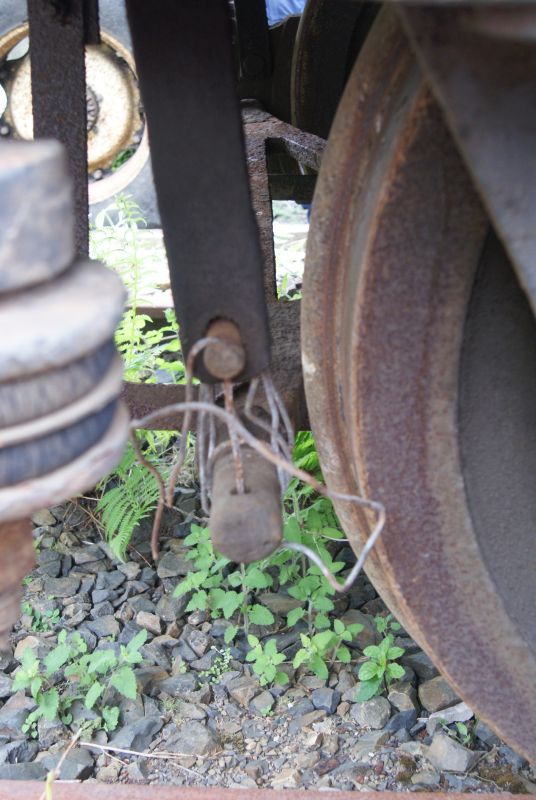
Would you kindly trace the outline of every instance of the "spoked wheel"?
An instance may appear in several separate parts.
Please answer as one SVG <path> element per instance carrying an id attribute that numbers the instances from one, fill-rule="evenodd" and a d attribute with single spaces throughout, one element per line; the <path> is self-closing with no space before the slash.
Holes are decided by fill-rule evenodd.
<path id="1" fill-rule="evenodd" d="M 328 486 L 343 492 L 358 489 L 386 505 L 388 524 L 366 565 L 367 571 L 382 596 L 473 710 L 524 756 L 536 760 L 536 696 L 531 689 L 536 683 L 535 547 L 536 519 L 536 323 L 508 259 L 489 224 L 465 168 L 393 11 L 383 9 L 360 55 L 334 123 L 317 186 L 307 253 L 302 311 L 302 355 L 309 412 Z M 360 551 L 370 529 L 364 513 L 340 502 L 336 510 L 356 552 Z"/>

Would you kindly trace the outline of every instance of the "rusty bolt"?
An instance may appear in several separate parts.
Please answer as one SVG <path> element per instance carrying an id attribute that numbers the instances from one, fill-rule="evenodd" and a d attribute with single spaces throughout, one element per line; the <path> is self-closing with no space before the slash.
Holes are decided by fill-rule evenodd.
<path id="1" fill-rule="evenodd" d="M 217 319 L 211 323 L 205 336 L 217 339 L 218 341 L 206 347 L 203 354 L 204 366 L 211 375 L 219 380 L 231 380 L 235 378 L 244 370 L 246 357 L 239 330 L 235 323 L 225 319 Z"/>

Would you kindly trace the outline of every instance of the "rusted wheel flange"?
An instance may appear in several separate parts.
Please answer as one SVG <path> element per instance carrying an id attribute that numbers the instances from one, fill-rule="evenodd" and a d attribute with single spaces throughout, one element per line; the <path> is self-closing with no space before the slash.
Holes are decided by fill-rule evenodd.
<path id="1" fill-rule="evenodd" d="M 536 698 L 531 690 L 536 680 L 536 643 L 534 633 L 533 547 L 528 549 L 525 566 L 518 545 L 534 535 L 536 510 L 531 496 L 512 498 L 511 486 L 528 486 L 512 477 L 504 489 L 496 478 L 500 471 L 534 469 L 536 386 L 534 350 L 536 331 L 525 299 L 498 244 L 439 111 L 392 11 L 383 9 L 358 60 L 334 124 L 317 186 L 307 254 L 302 313 L 303 364 L 309 412 L 328 486 L 339 491 L 360 491 L 386 504 L 388 524 L 366 568 L 383 597 L 469 705 L 518 751 L 535 761 Z M 493 426 L 484 425 L 486 391 L 490 396 L 496 426 L 507 425 L 517 441 L 517 464 L 509 451 L 504 465 L 489 465 L 501 455 L 488 442 Z M 368 533 L 367 519 L 356 510 L 338 503 L 337 510 L 354 548 L 359 552 Z M 499 271 L 513 302 L 506 314 L 486 286 Z M 488 371 L 484 365 L 504 361 L 504 351 L 497 343 L 507 337 L 519 365 Z M 486 492 L 495 516 L 486 514 Z M 527 429 L 526 441 L 520 445 L 519 430 Z M 491 313 L 500 333 L 489 323 Z"/>

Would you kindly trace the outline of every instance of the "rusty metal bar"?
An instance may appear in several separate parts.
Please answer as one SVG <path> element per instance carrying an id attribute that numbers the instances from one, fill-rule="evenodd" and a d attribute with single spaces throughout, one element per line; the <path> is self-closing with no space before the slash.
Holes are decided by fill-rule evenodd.
<path id="1" fill-rule="evenodd" d="M 155 5 L 142 0 L 127 0 L 127 8 L 139 78 L 148 123 L 154 176 L 171 276 L 171 283 L 184 352 L 186 357 L 193 344 L 204 336 L 211 322 L 218 317 L 230 320 L 239 327 L 246 354 L 246 366 L 237 379 L 246 380 L 263 371 L 269 364 L 269 341 L 268 322 L 262 282 L 262 256 L 250 197 L 241 120 L 233 63 L 229 12 L 227 0 L 161 0 Z M 199 358 L 196 363 L 196 375 L 207 383 L 215 381 Z"/>
<path id="2" fill-rule="evenodd" d="M 76 248 L 79 255 L 86 256 L 88 251 L 88 207 L 86 130 L 87 126 L 85 64 L 85 28 L 84 0 L 73 0 L 64 6 L 41 0 L 28 0 L 28 11 L 31 47 L 31 67 L 34 138 L 51 138 L 59 140 L 66 147 L 70 173 L 74 183 L 75 227 Z"/>
<path id="3" fill-rule="evenodd" d="M 271 789 L 245 790 L 239 789 L 196 787 L 120 784 L 78 783 L 70 782 L 66 783 L 56 782 L 53 789 L 54 800 L 154 800 L 212 800 L 238 800 L 246 795 L 248 800 L 294 800 L 325 800 L 326 791 L 275 790 Z M 37 800 L 44 784 L 36 782 L 0 781 L 0 800 Z M 407 797 L 407 793 L 399 792 L 360 792 L 358 796 L 364 800 L 402 800 Z M 340 800 L 355 800 L 356 792 L 337 792 L 336 797 Z M 427 792 L 419 792 L 419 800 L 437 800 L 437 793 Z M 467 800 L 468 794 L 448 792 L 448 800 Z M 479 800 L 496 800 L 497 794 L 478 793 Z M 500 793 L 501 800 L 515 800 L 519 796 L 509 793 Z"/>

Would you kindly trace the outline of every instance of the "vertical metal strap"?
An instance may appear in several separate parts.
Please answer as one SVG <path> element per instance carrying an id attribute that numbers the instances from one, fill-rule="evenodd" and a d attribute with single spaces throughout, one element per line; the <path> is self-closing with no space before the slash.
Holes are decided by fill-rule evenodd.
<path id="1" fill-rule="evenodd" d="M 74 200 L 76 219 L 76 247 L 79 255 L 87 255 L 88 247 L 87 133 L 86 92 L 84 46 L 85 36 L 84 11 L 84 0 L 72 0 L 67 4 L 54 4 L 48 0 L 28 0 L 31 52 L 32 101 L 35 138 L 55 138 L 63 144 L 67 151 L 70 173 L 74 183 Z"/>
<path id="2" fill-rule="evenodd" d="M 233 66 L 229 12 L 227 0 L 158 0 L 157 4 L 142 0 L 126 0 L 137 68 L 148 125 L 153 170 L 171 276 L 171 283 L 185 357 L 196 341 L 204 336 L 209 325 L 216 318 L 230 319 L 238 326 L 246 353 L 246 365 L 238 380 L 244 380 L 263 371 L 269 363 L 269 337 L 267 313 L 263 289 L 263 266 L 258 231 L 251 205 L 240 112 Z M 198 360 L 196 374 L 206 382 L 214 380 Z"/>

